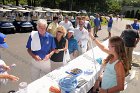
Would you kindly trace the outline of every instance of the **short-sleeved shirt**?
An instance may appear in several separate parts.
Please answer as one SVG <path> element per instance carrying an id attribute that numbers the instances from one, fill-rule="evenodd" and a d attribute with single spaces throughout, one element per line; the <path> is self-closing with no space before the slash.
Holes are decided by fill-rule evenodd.
<path id="1" fill-rule="evenodd" d="M 59 53 L 55 53 L 51 56 L 51 60 L 55 62 L 63 62 L 64 51 L 60 51 Z M 54 37 L 56 45 L 56 49 L 61 49 L 65 47 L 66 42 L 66 38 L 62 38 L 58 43 L 58 40 L 55 38 Z"/>
<path id="2" fill-rule="evenodd" d="M 69 29 L 73 29 L 74 28 L 71 22 L 69 20 L 66 24 L 65 21 L 62 21 L 58 24 L 65 27 L 64 28 L 67 30 Z"/>
<path id="3" fill-rule="evenodd" d="M 139 30 L 140 28 L 139 24 L 135 23 L 134 23 L 130 25 L 134 28 L 132 29 Z"/>
<path id="4" fill-rule="evenodd" d="M 55 23 L 53 22 L 49 24 L 48 29 L 51 29 L 50 33 L 55 37 L 56 35 L 56 28 L 58 27 L 58 23 Z"/>
<path id="5" fill-rule="evenodd" d="M 121 36 L 123 39 L 126 47 L 135 47 L 136 42 L 136 38 L 139 38 L 139 35 L 137 31 L 132 29 L 127 29 L 129 30 L 124 30 L 121 35 Z"/>
<path id="6" fill-rule="evenodd" d="M 73 38 L 69 38 L 71 39 L 68 39 L 68 49 L 70 54 L 74 52 L 74 51 L 79 49 L 78 48 L 77 40 Z"/>
<path id="7" fill-rule="evenodd" d="M 101 22 L 99 18 L 95 18 L 94 21 L 94 25 L 95 27 L 99 27 Z"/>
<path id="8" fill-rule="evenodd" d="M 113 21 L 112 17 L 111 19 L 109 19 L 108 23 L 108 27 L 112 27 Z"/>
<path id="9" fill-rule="evenodd" d="M 44 59 L 46 55 L 50 53 L 50 52 L 56 48 L 56 43 L 55 45 L 54 37 L 50 34 L 47 32 L 46 33 L 44 36 L 41 36 L 39 33 L 40 43 L 41 45 L 41 49 L 37 51 L 32 51 L 33 54 L 37 55 L 42 59 Z M 31 36 L 30 36 L 27 43 L 26 48 L 31 49 L 31 42 L 32 40 Z"/>

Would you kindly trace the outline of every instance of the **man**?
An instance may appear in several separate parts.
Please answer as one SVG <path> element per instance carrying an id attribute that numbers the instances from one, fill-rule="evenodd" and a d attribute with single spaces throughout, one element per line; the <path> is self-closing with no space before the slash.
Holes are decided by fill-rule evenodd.
<path id="1" fill-rule="evenodd" d="M 19 79 L 19 78 L 13 75 L 8 74 L 7 71 L 10 70 L 10 67 L 6 65 L 4 61 L 0 59 L 0 86 L 3 84 L 7 83 L 7 79 L 14 81 L 18 81 Z M 1 33 L 0 34 L 0 48 L 8 48 L 8 46 L 6 42 L 6 35 L 5 35 Z"/>
<path id="2" fill-rule="evenodd" d="M 99 31 L 101 24 L 100 17 L 99 19 L 99 14 L 96 14 L 96 18 L 94 20 L 94 37 L 98 37 L 97 34 L 98 30 Z"/>
<path id="3" fill-rule="evenodd" d="M 68 16 L 66 16 L 63 22 L 62 20 L 59 24 L 60 25 L 64 26 L 64 27 L 66 30 L 71 29 L 73 29 L 74 28 L 72 24 L 69 20 Z"/>
<path id="4" fill-rule="evenodd" d="M 108 30 L 107 28 L 108 32 L 108 38 L 111 37 L 111 32 L 113 21 L 111 14 L 109 17 L 109 20 L 107 20 L 108 24 Z"/>
<path id="5" fill-rule="evenodd" d="M 53 35 L 55 38 L 56 34 L 56 29 L 58 26 L 58 17 L 53 17 L 53 22 L 49 24 L 48 29 L 47 31 Z"/>
<path id="6" fill-rule="evenodd" d="M 89 17 L 87 16 L 82 16 L 82 20 L 84 21 L 84 25 L 85 29 L 89 30 L 87 31 L 90 32 L 91 32 L 91 26 L 89 22 Z M 86 17 L 87 17 L 87 18 L 86 19 Z M 88 20 L 87 21 L 87 19 L 88 19 Z"/>
<path id="7" fill-rule="evenodd" d="M 125 45 L 127 55 L 129 64 L 127 68 L 130 70 L 131 68 L 132 60 L 132 56 L 133 50 L 136 46 L 136 45 L 139 41 L 139 35 L 137 31 L 132 29 L 132 26 L 130 24 L 126 24 L 126 29 L 122 32 L 121 37 L 123 38 Z"/>
<path id="8" fill-rule="evenodd" d="M 29 54 L 33 59 L 32 58 L 32 63 L 31 72 L 32 80 L 35 80 L 48 73 L 51 71 L 50 62 L 50 57 L 53 55 L 55 47 L 56 47 L 54 39 L 52 35 L 47 32 L 46 31 L 47 25 L 47 21 L 43 19 L 39 19 L 37 22 L 37 30 L 39 31 L 32 31 L 27 43 L 27 46 L 26 47 Z"/>
<path id="9" fill-rule="evenodd" d="M 74 38 L 77 40 L 78 44 L 78 50 L 79 54 L 82 54 L 86 52 L 87 50 L 87 46 L 89 38 L 89 33 L 88 32 L 84 27 L 84 21 L 83 20 L 79 20 L 79 28 L 76 28 L 74 32 Z"/>
<path id="10" fill-rule="evenodd" d="M 139 33 L 140 31 L 140 27 L 138 23 L 137 24 L 138 20 L 139 19 L 134 19 L 134 23 L 130 25 L 134 28 L 132 29 L 134 29 L 138 31 Z"/>

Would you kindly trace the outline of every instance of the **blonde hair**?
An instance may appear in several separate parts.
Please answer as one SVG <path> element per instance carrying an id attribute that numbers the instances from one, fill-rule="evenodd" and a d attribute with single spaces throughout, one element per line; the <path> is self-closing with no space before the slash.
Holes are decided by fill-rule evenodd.
<path id="1" fill-rule="evenodd" d="M 65 37 L 67 33 L 66 29 L 62 26 L 58 26 L 56 29 L 56 32 L 59 31 L 63 32 L 63 37 Z"/>
<path id="2" fill-rule="evenodd" d="M 126 29 L 133 29 L 131 25 L 130 24 L 126 24 Z"/>

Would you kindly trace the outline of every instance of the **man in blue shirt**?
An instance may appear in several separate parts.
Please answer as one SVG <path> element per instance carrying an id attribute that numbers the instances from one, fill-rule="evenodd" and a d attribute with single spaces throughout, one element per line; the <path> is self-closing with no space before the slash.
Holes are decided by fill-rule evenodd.
<path id="1" fill-rule="evenodd" d="M 97 34 L 98 30 L 100 29 L 101 23 L 99 16 L 99 14 L 96 14 L 96 18 L 94 20 L 94 37 L 98 37 Z"/>
<path id="2" fill-rule="evenodd" d="M 32 80 L 35 80 L 48 73 L 51 71 L 50 64 L 50 58 L 53 54 L 54 53 L 54 49 L 56 48 L 55 42 L 53 36 L 46 31 L 47 23 L 47 21 L 43 19 L 39 19 L 37 23 L 37 30 L 39 31 L 32 31 L 27 43 L 26 47 L 29 54 L 33 59 L 32 62 L 31 72 Z"/>
<path id="3" fill-rule="evenodd" d="M 109 16 L 109 20 L 107 20 L 108 22 L 108 38 L 111 37 L 111 30 L 113 22 L 112 16 Z"/>
<path id="4" fill-rule="evenodd" d="M 139 19 L 134 19 L 134 23 L 130 25 L 134 28 L 132 29 L 134 29 L 138 31 L 139 32 L 140 31 L 140 27 L 138 23 L 137 24 L 138 20 Z"/>

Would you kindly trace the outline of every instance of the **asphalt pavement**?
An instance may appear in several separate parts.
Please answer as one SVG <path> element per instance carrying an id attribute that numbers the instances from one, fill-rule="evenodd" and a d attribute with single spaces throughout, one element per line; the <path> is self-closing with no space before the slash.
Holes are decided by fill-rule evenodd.
<path id="1" fill-rule="evenodd" d="M 14 34 L 8 34 L 6 39 L 9 46 L 9 48 L 8 49 L 4 49 L 0 48 L 0 53 L 2 60 L 4 60 L 5 61 L 7 65 L 11 65 L 11 64 L 15 63 L 17 66 L 10 71 L 9 72 L 9 73 L 17 76 L 21 78 L 20 79 L 18 82 L 14 82 L 10 81 L 5 85 L 1 87 L 0 88 L 0 93 L 6 93 L 10 90 L 18 90 L 18 87 L 19 83 L 24 81 L 28 83 L 28 84 L 31 83 L 30 66 L 31 57 L 28 54 L 26 48 L 26 44 L 30 33 L 16 33 Z M 140 93 L 140 58 L 140 41 L 137 46 L 134 50 L 133 57 L 133 62 L 132 67 L 131 74 L 126 83 L 126 87 L 127 86 L 125 90 L 120 93 Z M 121 20 L 117 20 L 119 21 L 114 20 L 112 31 L 112 36 L 116 36 L 114 35 L 120 36 L 121 33 L 125 28 L 126 23 L 131 23 L 134 21 L 124 20 L 124 18 L 121 22 Z M 99 37 L 97 38 L 101 41 L 105 41 L 104 40 L 108 35 L 107 30 L 107 26 L 102 26 L 102 30 L 99 31 L 98 34 Z"/>

